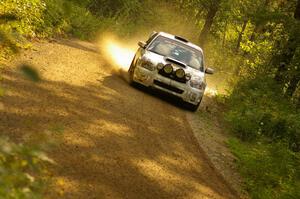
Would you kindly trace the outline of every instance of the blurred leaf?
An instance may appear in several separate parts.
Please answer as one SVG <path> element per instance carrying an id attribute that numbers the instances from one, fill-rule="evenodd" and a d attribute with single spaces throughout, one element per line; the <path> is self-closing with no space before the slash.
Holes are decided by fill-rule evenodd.
<path id="1" fill-rule="evenodd" d="M 36 157 L 37 157 L 41 160 L 45 162 L 47 162 L 53 164 L 55 163 L 53 159 L 49 158 L 46 154 L 40 151 L 35 153 Z"/>
<path id="2" fill-rule="evenodd" d="M 37 71 L 31 66 L 26 64 L 22 64 L 24 65 L 21 65 L 20 69 L 24 75 L 25 76 L 29 79 L 34 82 L 38 82 L 42 80 L 41 79 Z"/>
<path id="3" fill-rule="evenodd" d="M 43 198 L 42 194 L 48 179 L 44 177 L 46 170 L 45 163 L 51 163 L 51 161 L 41 149 L 30 145 L 26 145 L 24 144 L 11 142 L 8 138 L 4 138 L 0 137 L 0 155 L 1 159 L 0 164 L 0 198 L 20 198 L 29 199 L 36 198 L 34 199 Z"/>
<path id="4" fill-rule="evenodd" d="M 15 53 L 19 52 L 18 51 L 18 47 L 17 46 L 10 35 L 11 34 L 9 34 L 2 30 L 0 30 L 0 46 L 1 44 L 8 47 Z"/>
<path id="5" fill-rule="evenodd" d="M 16 21 L 17 20 L 17 16 L 13 14 L 0 14 L 0 23 L 3 19 L 4 22 L 11 21 Z"/>

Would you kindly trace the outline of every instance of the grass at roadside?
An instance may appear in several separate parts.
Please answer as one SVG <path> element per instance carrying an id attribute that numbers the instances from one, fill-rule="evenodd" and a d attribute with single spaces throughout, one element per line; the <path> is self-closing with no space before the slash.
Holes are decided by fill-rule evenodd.
<path id="1" fill-rule="evenodd" d="M 257 136 L 255 139 L 243 140 L 238 131 L 233 132 L 232 125 L 238 125 L 236 120 L 227 121 L 223 118 L 230 110 L 234 110 L 241 106 L 242 100 L 240 99 L 235 102 L 235 109 L 227 104 L 226 103 L 228 99 L 227 97 L 218 96 L 213 98 L 208 98 L 202 106 L 202 110 L 198 113 L 202 128 L 212 136 L 214 140 L 217 140 L 218 129 L 222 129 L 223 133 L 226 131 L 231 135 L 226 135 L 227 146 L 235 157 L 235 163 L 240 174 L 241 174 L 243 181 L 242 185 L 244 190 L 248 193 L 251 198 L 256 199 L 296 199 L 300 198 L 300 192 L 298 188 L 300 187 L 300 156 L 299 152 L 294 152 L 291 148 L 290 139 L 272 139 L 264 135 Z M 237 117 L 241 120 L 247 122 L 251 121 L 244 117 Z M 255 105 L 258 105 L 258 101 L 264 98 L 257 98 Z M 270 97 L 269 99 L 269 103 L 274 103 Z M 239 126 L 245 128 L 248 126 Z M 262 107 L 257 107 L 262 109 Z"/>
<path id="2" fill-rule="evenodd" d="M 231 139 L 228 144 L 234 154 L 237 158 L 238 167 L 245 181 L 245 188 L 253 199 L 275 199 L 284 198 L 295 199 L 300 198 L 300 182 L 299 178 L 300 174 L 300 158 L 299 154 L 290 151 L 285 143 L 279 143 L 273 144 L 264 142 L 264 141 L 253 143 L 246 143 L 236 139 Z"/>
<path id="3" fill-rule="evenodd" d="M 256 77 L 250 80 L 242 80 L 236 85 L 231 93 L 226 98 L 225 102 L 226 106 L 225 119 L 233 134 L 236 138 L 229 141 L 229 145 L 233 153 L 237 158 L 238 167 L 245 181 L 245 188 L 253 199 L 296 199 L 300 198 L 300 152 L 299 111 L 290 101 L 286 100 L 282 94 L 278 93 L 279 88 L 276 82 L 270 77 L 264 76 L 262 77 Z"/>

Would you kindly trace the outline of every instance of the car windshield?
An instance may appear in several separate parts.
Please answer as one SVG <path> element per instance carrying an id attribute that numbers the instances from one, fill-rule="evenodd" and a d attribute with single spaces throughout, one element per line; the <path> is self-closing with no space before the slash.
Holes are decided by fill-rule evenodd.
<path id="1" fill-rule="evenodd" d="M 166 57 L 171 58 L 184 63 L 193 68 L 203 71 L 203 57 L 202 52 L 198 50 L 191 47 L 175 40 L 170 39 L 162 36 L 158 36 L 150 45 L 148 48 L 149 51 L 159 54 Z"/>

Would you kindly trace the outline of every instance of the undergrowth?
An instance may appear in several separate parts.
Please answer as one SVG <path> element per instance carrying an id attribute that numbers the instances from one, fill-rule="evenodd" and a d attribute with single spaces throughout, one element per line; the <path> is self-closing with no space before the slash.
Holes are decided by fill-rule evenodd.
<path id="1" fill-rule="evenodd" d="M 245 188 L 249 193 L 253 199 L 296 199 L 300 198 L 300 157 L 299 153 L 293 152 L 289 149 L 287 144 L 281 142 L 273 143 L 269 143 L 263 140 L 253 143 L 242 142 L 237 139 L 233 139 L 229 141 L 229 145 L 238 160 L 238 167 L 245 181 Z"/>
<path id="2" fill-rule="evenodd" d="M 271 77 L 263 76 L 259 76 L 252 79 L 246 79 L 240 80 L 226 100 L 227 110 L 225 117 L 237 139 L 232 139 L 229 143 L 231 150 L 237 157 L 240 171 L 245 180 L 245 188 L 253 199 L 271 199 L 300 198 L 300 193 L 299 189 L 300 185 L 300 114 L 294 105 L 281 94 L 277 92 L 279 90 L 278 85 Z"/>

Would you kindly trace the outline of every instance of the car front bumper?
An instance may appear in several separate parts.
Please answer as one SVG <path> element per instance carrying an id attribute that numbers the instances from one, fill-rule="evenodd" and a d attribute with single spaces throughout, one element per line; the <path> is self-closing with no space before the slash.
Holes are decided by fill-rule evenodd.
<path id="1" fill-rule="evenodd" d="M 187 84 L 178 82 L 176 81 L 158 74 L 157 70 L 151 71 L 142 67 L 137 66 L 134 71 L 133 76 L 133 81 L 141 84 L 147 87 L 151 87 L 160 90 L 178 97 L 182 99 L 183 101 L 196 105 L 200 103 L 204 93 L 204 91 L 196 89 L 191 87 Z"/>

